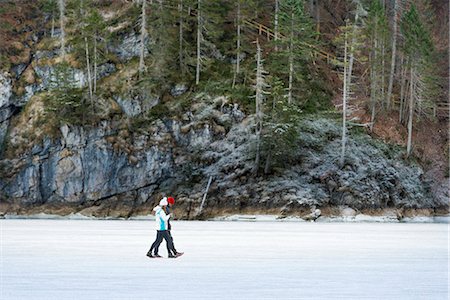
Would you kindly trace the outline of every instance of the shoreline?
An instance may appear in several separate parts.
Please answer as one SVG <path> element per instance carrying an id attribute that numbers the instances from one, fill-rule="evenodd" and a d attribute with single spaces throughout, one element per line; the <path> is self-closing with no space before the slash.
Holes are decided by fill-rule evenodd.
<path id="1" fill-rule="evenodd" d="M 353 216 L 321 216 L 315 219 L 307 220 L 297 216 L 292 216 L 266 215 L 259 214 L 255 215 L 247 214 L 236 214 L 232 215 L 218 216 L 201 220 L 187 220 L 181 219 L 176 221 L 197 221 L 220 222 L 287 222 L 310 223 L 413 223 L 436 224 L 450 224 L 450 214 L 438 216 L 422 216 L 406 217 L 399 219 L 391 215 L 377 216 L 373 216 L 364 214 L 360 214 Z M 0 217 L 0 220 L 51 220 L 98 221 L 153 221 L 155 216 L 149 215 L 143 215 L 126 218 L 122 217 L 100 217 L 86 216 L 78 213 L 65 215 L 48 214 L 44 213 L 27 215 L 7 214 Z"/>

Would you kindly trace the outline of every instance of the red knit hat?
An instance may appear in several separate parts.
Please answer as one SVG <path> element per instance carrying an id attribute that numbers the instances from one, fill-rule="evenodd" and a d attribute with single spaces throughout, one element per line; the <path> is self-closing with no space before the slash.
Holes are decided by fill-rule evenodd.
<path id="1" fill-rule="evenodd" d="M 173 197 L 168 197 L 167 201 L 169 201 L 167 202 L 172 205 L 176 202 L 175 201 Z"/>

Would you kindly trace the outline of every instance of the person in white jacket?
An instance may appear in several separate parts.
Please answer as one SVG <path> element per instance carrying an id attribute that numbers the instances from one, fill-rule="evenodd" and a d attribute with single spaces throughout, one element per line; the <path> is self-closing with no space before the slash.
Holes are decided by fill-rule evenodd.
<path id="1" fill-rule="evenodd" d="M 156 206 L 153 210 L 155 213 L 156 228 L 157 232 L 156 238 L 147 254 L 148 257 L 152 258 L 156 257 L 159 258 L 161 257 L 158 253 L 159 246 L 164 238 L 168 245 L 168 249 L 173 249 L 172 240 L 169 235 L 168 230 L 168 221 L 172 215 L 170 214 L 166 215 L 165 208 L 168 204 L 166 196 L 160 202 L 158 206 Z M 169 252 L 169 257 L 176 257 L 174 256 Z"/>

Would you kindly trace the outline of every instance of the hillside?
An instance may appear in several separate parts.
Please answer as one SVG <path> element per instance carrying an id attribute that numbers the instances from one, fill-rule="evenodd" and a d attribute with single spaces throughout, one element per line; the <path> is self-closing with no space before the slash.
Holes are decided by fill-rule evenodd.
<path id="1" fill-rule="evenodd" d="M 197 1 L 161 1 L 157 3 L 119 0 L 86 1 L 66 0 L 63 21 L 57 1 L 0 1 L 1 39 L 7 42 L 0 44 L 0 214 L 53 213 L 63 215 L 74 213 L 98 217 L 129 217 L 148 213 L 162 195 L 173 195 L 177 200 L 176 215 L 183 219 L 204 218 L 240 213 L 294 215 L 313 221 L 320 217 L 362 213 L 378 215 L 395 215 L 398 219 L 419 215 L 440 215 L 448 212 L 448 51 L 448 10 L 446 1 L 418 1 L 420 27 L 432 39 L 433 49 L 414 54 L 417 61 L 428 61 L 414 71 L 399 63 L 408 56 L 406 19 L 400 18 L 398 56 L 391 99 L 387 95 L 391 59 L 390 36 L 380 39 L 384 44 L 379 53 L 372 49 L 371 18 L 386 18 L 386 31 L 391 30 L 394 1 L 388 1 L 382 15 L 373 15 L 370 1 L 318 1 L 319 7 L 300 1 L 280 1 L 278 26 L 273 23 L 276 7 L 273 0 L 207 2 L 199 9 Z M 343 80 L 344 33 L 353 37 L 355 61 L 348 96 L 346 153 L 341 157 L 342 134 Z M 416 91 L 411 131 L 408 122 L 408 85 Z M 362 7 L 364 22 L 355 22 L 344 28 L 346 20 L 355 20 L 356 3 Z M 211 179 L 204 211 L 197 211 Z M 403 8 L 403 15 L 415 12 L 409 4 Z M 261 60 L 257 61 L 257 46 L 261 47 Z M 418 80 L 409 82 L 408 72 Z M 426 21 L 431 14 L 436 21 Z M 408 145 L 409 133 L 413 143 Z"/>

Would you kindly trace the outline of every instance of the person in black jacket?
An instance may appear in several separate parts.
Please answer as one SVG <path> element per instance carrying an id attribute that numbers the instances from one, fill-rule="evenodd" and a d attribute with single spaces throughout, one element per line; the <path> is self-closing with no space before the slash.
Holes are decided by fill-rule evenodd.
<path id="1" fill-rule="evenodd" d="M 173 241 L 173 238 L 171 234 L 171 228 L 170 219 L 168 222 L 168 235 L 171 240 L 171 243 L 167 243 L 167 248 L 169 255 L 169 257 L 178 257 L 184 254 L 183 252 L 178 252 L 175 248 Z M 175 202 L 174 198 L 172 197 L 168 197 L 167 200 L 168 204 L 165 208 L 165 210 L 166 214 L 170 214 L 170 210 L 174 204 Z M 172 256 L 170 255 L 171 253 L 172 255 Z"/>

